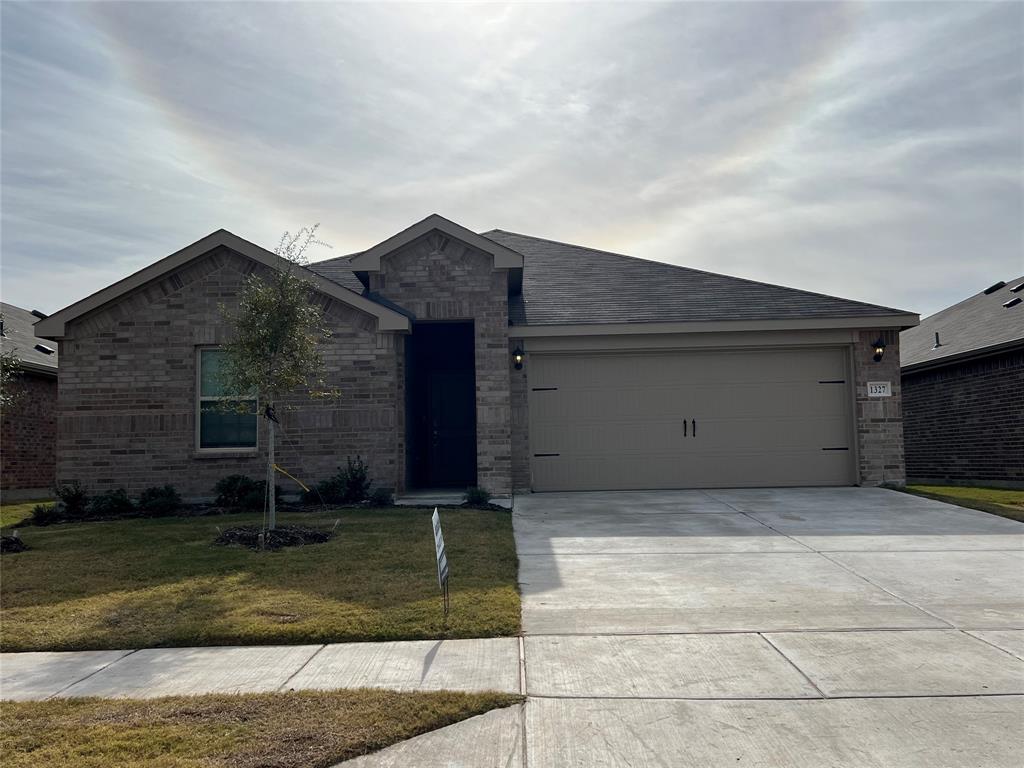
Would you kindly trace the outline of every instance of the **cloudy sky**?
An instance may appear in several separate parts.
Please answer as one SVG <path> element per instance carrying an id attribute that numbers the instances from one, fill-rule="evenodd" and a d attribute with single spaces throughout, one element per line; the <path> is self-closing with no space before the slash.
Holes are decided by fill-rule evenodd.
<path id="1" fill-rule="evenodd" d="M 221 227 L 272 248 L 283 230 L 319 221 L 333 249 L 313 258 L 362 250 L 434 211 L 476 230 L 499 228 L 929 313 L 1024 270 L 1024 3 L 729 4 L 415 5 L 228 3 L 18 3 L 2 2 L 2 293 L 5 302 L 52 312 Z"/>

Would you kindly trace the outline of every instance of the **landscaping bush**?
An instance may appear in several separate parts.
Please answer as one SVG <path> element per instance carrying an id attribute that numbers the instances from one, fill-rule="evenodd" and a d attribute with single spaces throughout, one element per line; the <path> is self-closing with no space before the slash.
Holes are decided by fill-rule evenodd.
<path id="1" fill-rule="evenodd" d="M 173 485 L 167 484 L 166 485 L 146 488 L 140 496 L 137 508 L 147 516 L 165 516 L 172 515 L 182 507 L 182 498 Z"/>
<path id="2" fill-rule="evenodd" d="M 237 474 L 226 477 L 217 482 L 214 489 L 217 495 L 215 505 L 238 511 L 263 511 L 265 503 L 265 481 L 256 481 L 244 475 Z M 275 498 L 280 502 L 281 492 L 281 487 L 275 484 Z"/>
<path id="3" fill-rule="evenodd" d="M 88 516 L 94 518 L 113 518 L 131 516 L 135 511 L 135 507 L 124 488 L 118 488 L 93 497 L 88 505 Z"/>
<path id="4" fill-rule="evenodd" d="M 487 505 L 491 499 L 491 495 L 489 491 L 481 487 L 473 487 L 466 490 L 464 498 L 466 504 L 480 506 Z"/>
<path id="5" fill-rule="evenodd" d="M 29 523 L 39 526 L 45 526 L 59 522 L 64 519 L 64 513 L 63 504 L 39 504 L 34 506 L 28 520 Z"/>
<path id="6" fill-rule="evenodd" d="M 361 502 L 367 499 L 371 482 L 368 478 L 368 467 L 359 455 L 353 460 L 350 456 L 346 460 L 346 468 L 339 467 L 337 473 L 331 477 L 318 483 L 311 491 L 304 494 L 304 500 L 311 503 L 342 504 L 352 504 Z"/>
<path id="7" fill-rule="evenodd" d="M 29 548 L 18 536 L 7 536 L 0 536 L 0 553 L 12 553 L 23 552 Z"/>
<path id="8" fill-rule="evenodd" d="M 90 502 L 88 494 L 76 479 L 73 483 L 61 486 L 55 486 L 54 493 L 63 505 L 63 519 L 83 518 L 87 516 Z"/>
<path id="9" fill-rule="evenodd" d="M 383 488 L 375 488 L 370 494 L 368 500 L 369 507 L 384 507 L 391 506 L 394 501 L 394 496 L 391 489 Z"/>

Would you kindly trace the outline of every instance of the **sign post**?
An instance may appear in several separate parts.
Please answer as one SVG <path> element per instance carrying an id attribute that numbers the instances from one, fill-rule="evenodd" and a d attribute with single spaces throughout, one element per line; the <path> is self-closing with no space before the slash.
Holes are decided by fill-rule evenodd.
<path id="1" fill-rule="evenodd" d="M 445 549 L 444 541 L 440 523 L 438 508 L 436 506 L 432 516 L 432 522 L 435 544 L 437 567 L 437 572 L 439 587 L 442 593 L 444 610 L 444 614 L 447 618 L 450 607 L 449 582 L 449 569 Z"/>

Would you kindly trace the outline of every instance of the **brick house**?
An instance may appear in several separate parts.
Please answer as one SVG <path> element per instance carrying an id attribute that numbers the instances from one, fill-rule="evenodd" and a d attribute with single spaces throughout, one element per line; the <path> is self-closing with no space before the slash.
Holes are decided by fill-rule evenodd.
<path id="1" fill-rule="evenodd" d="M 1024 488 L 1024 276 L 1007 282 L 998 282 L 986 290 L 929 317 L 901 334 L 907 473 L 912 482 L 942 484 L 972 484 Z"/>
<path id="2" fill-rule="evenodd" d="M 55 479 L 58 354 L 55 345 L 36 338 L 32 326 L 45 315 L 2 302 L 0 311 L 4 317 L 0 334 L 0 347 L 5 353 L 13 350 L 18 362 L 19 372 L 11 387 L 15 402 L 0 414 L 0 495 L 6 501 L 49 496 Z"/>
<path id="3" fill-rule="evenodd" d="M 297 394 L 280 412 L 283 434 L 276 447 L 279 464 L 307 482 L 326 478 L 347 455 L 362 455 L 376 484 L 402 493 L 412 489 L 485 487 L 497 496 L 526 491 L 736 486 L 882 484 L 904 481 L 899 368 L 899 331 L 918 322 L 913 313 L 679 267 L 497 230 L 480 235 L 435 214 L 361 253 L 311 264 L 306 271 L 334 335 L 323 351 L 329 385 L 342 393 L 326 403 Z M 190 497 L 209 496 L 216 479 L 237 472 L 260 477 L 266 430 L 256 417 L 226 416 L 212 402 L 227 396 L 216 387 L 217 347 L 227 336 L 217 305 L 232 303 L 247 274 L 280 267 L 279 257 L 222 229 L 44 320 L 35 332 L 61 345 L 58 474 L 62 481 L 78 479 L 93 491 L 124 485 L 132 493 L 159 482 L 172 482 Z"/>

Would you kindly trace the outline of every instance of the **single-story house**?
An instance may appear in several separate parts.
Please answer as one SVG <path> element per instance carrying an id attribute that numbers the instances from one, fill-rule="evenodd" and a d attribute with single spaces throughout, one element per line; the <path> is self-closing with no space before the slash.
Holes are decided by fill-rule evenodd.
<path id="1" fill-rule="evenodd" d="M 7 303 L 0 303 L 0 351 L 13 354 L 18 372 L 10 385 L 11 403 L 0 410 L 0 496 L 5 501 L 49 496 L 55 480 L 55 464 L 58 370 L 57 345 L 35 337 L 32 326 L 46 316 L 40 312 L 26 310 Z"/>
<path id="2" fill-rule="evenodd" d="M 1011 280 L 998 282 L 983 291 L 924 319 L 919 326 L 904 331 L 901 335 L 907 477 L 913 482 L 929 484 L 970 484 L 1024 488 L 1024 276 Z"/>
<path id="3" fill-rule="evenodd" d="M 333 335 L 323 351 L 327 386 L 340 390 L 339 398 L 326 402 L 297 395 L 280 412 L 282 427 L 276 453 L 280 466 L 307 482 L 328 476 L 348 456 L 363 456 L 377 485 L 397 490 L 480 486 L 499 496 L 521 491 L 881 484 L 904 482 L 898 332 L 919 322 L 911 312 L 695 270 L 499 230 L 478 234 L 436 214 L 359 253 L 311 264 L 307 272 Z M 232 303 L 248 273 L 280 267 L 278 256 L 222 229 L 39 322 L 36 333 L 61 345 L 58 475 L 62 481 L 78 480 L 93 490 L 125 485 L 133 494 L 154 483 L 172 482 L 189 497 L 207 496 L 216 480 L 234 472 L 260 477 L 265 444 L 264 424 L 212 407 L 220 393 L 209 375 L 228 332 L 217 306 Z"/>

